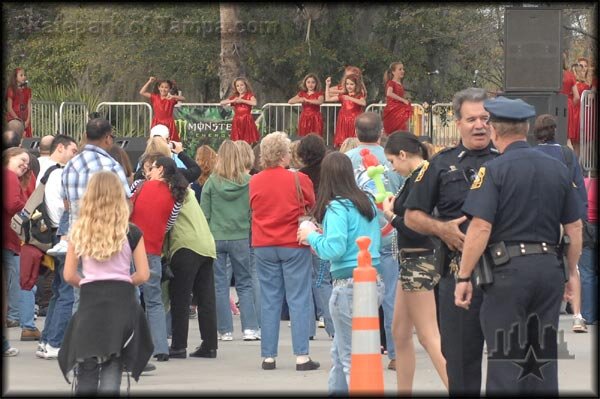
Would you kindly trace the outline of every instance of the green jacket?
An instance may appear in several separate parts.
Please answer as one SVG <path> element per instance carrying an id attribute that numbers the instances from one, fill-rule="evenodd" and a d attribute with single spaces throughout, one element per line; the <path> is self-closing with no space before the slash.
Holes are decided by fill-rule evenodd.
<path id="1" fill-rule="evenodd" d="M 179 249 L 185 248 L 207 257 L 216 258 L 216 249 L 214 240 L 205 217 L 192 189 L 188 188 L 187 194 L 184 201 L 180 212 L 173 227 L 165 239 L 165 252 L 170 260 Z"/>
<path id="2" fill-rule="evenodd" d="M 221 178 L 213 173 L 204 184 L 201 197 L 201 206 L 215 240 L 237 240 L 249 238 L 250 222 L 249 191 L 249 185 L 250 175 L 244 175 L 243 183 L 239 184 L 229 180 Z"/>

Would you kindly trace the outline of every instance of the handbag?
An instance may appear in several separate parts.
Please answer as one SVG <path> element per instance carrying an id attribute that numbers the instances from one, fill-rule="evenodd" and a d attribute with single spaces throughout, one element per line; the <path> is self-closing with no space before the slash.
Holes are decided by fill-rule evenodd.
<path id="1" fill-rule="evenodd" d="M 173 272 L 170 266 L 170 259 L 168 256 L 164 255 L 161 258 L 161 283 L 172 279 L 175 277 Z M 170 248 L 170 232 L 166 234 L 167 242 L 167 248 Z"/>
<path id="2" fill-rule="evenodd" d="M 296 192 L 299 205 L 300 215 L 298 218 L 298 225 L 305 221 L 309 221 L 316 225 L 317 225 L 317 221 L 309 212 L 306 207 L 304 198 L 300 184 L 298 172 L 294 172 L 295 184 Z"/>

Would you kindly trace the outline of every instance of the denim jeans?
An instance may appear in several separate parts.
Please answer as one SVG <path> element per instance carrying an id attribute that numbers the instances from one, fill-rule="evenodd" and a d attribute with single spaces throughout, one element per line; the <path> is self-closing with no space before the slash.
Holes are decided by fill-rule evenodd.
<path id="1" fill-rule="evenodd" d="M 230 274 L 227 259 L 229 258 L 235 279 L 235 285 L 237 293 L 239 299 L 242 330 L 248 329 L 257 330 L 258 326 L 257 317 L 255 309 L 252 279 L 252 274 L 249 257 L 249 243 L 247 238 L 240 240 L 215 240 L 217 256 L 214 269 L 216 300 L 218 332 L 222 334 L 228 332 L 233 332 L 233 324 L 232 315 L 229 298 Z"/>
<path id="2" fill-rule="evenodd" d="M 58 348 L 61 346 L 65 331 L 72 315 L 72 310 L 74 298 L 73 291 L 73 287 L 64 281 L 63 273 L 65 256 L 54 256 L 55 263 L 54 278 L 52 285 L 52 297 L 49 303 L 43 331 L 41 337 L 40 341 L 50 344 L 53 348 Z"/>
<path id="3" fill-rule="evenodd" d="M 153 355 L 160 354 L 169 354 L 167 337 L 165 311 L 162 301 L 161 281 L 162 269 L 160 256 L 148 254 L 147 256 L 150 270 L 150 277 L 148 281 L 140 286 L 143 293 L 146 314 L 154 346 L 154 350 Z"/>
<path id="4" fill-rule="evenodd" d="M 329 261 L 322 260 L 317 256 L 313 254 L 312 256 L 313 268 L 313 294 L 315 298 L 316 311 L 317 315 L 324 318 L 326 332 L 331 338 L 334 334 L 334 328 L 329 309 L 329 300 L 331 296 L 332 288 L 331 284 L 330 263 Z"/>
<path id="5" fill-rule="evenodd" d="M 399 268 L 398 261 L 394 257 L 390 246 L 382 247 L 380 251 L 380 267 L 381 277 L 385 286 L 385 292 L 382 305 L 384 314 L 384 323 L 386 343 L 389 359 L 395 359 L 395 350 L 392 332 L 392 324 L 394 309 L 396 289 L 399 273 Z"/>
<path id="6" fill-rule="evenodd" d="M 583 248 L 578 266 L 580 274 L 581 284 L 581 301 L 582 299 L 581 312 L 583 317 L 587 323 L 593 323 L 598 321 L 598 258 L 597 249 L 587 248 Z M 597 226 L 593 224 L 593 235 L 597 242 Z"/>
<path id="7" fill-rule="evenodd" d="M 311 291 L 311 277 L 312 271 L 310 250 L 306 247 L 300 248 L 291 248 L 272 246 L 254 248 L 261 293 L 261 357 L 276 357 L 278 353 L 278 344 L 282 306 L 284 295 L 288 304 L 290 313 L 293 353 L 298 356 L 309 354 L 309 322 L 314 313 L 310 315 Z"/>
<path id="8" fill-rule="evenodd" d="M 249 260 L 250 268 L 252 276 L 252 282 L 254 297 L 254 302 L 257 319 L 257 323 L 260 330 L 261 324 L 261 314 L 260 285 L 256 268 L 256 263 L 254 251 L 254 248 L 250 246 L 249 249 Z"/>
<path id="9" fill-rule="evenodd" d="M 331 348 L 332 366 L 329 375 L 328 386 L 330 395 L 348 396 L 350 375 L 352 344 L 352 326 L 353 304 L 353 283 L 351 280 L 345 285 L 341 285 L 333 286 L 331 297 L 329 302 L 329 306 L 335 330 L 335 334 Z M 377 287 L 377 297 L 378 307 L 382 302 L 385 289 L 383 283 L 378 280 Z"/>
<path id="10" fill-rule="evenodd" d="M 56 235 L 58 236 L 62 236 L 68 234 L 69 229 L 70 225 L 69 226 L 70 215 L 68 210 L 65 210 L 62 214 L 58 224 L 57 229 Z"/>
<path id="11" fill-rule="evenodd" d="M 99 365 L 96 358 L 88 358 L 77 364 L 77 381 L 76 396 L 94 396 L 98 395 L 100 397 L 119 396 L 123 368 L 121 359 L 117 357 L 112 356 L 109 360 Z"/>
<path id="12" fill-rule="evenodd" d="M 20 321 L 19 313 L 20 291 L 20 257 L 10 250 L 3 248 L 2 251 L 2 257 L 5 276 L 7 276 L 8 299 L 8 306 L 7 319 L 15 321 Z"/>

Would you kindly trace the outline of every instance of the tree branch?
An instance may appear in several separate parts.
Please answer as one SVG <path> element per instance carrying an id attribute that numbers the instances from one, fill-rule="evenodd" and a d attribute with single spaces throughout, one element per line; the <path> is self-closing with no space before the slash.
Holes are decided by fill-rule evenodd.
<path id="1" fill-rule="evenodd" d="M 595 36 L 581 29 L 564 25 L 563 24 L 563 28 L 568 29 L 566 30 L 574 31 L 581 34 L 589 37 L 595 40 L 597 40 L 597 36 Z"/>

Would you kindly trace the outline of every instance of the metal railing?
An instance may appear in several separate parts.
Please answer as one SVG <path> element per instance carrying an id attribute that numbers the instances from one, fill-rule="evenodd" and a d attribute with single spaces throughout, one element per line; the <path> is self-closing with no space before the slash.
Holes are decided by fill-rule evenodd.
<path id="1" fill-rule="evenodd" d="M 260 120 L 256 121 L 261 124 L 261 136 L 276 131 L 284 131 L 291 137 L 297 136 L 298 119 L 302 108 L 302 104 L 274 103 L 266 103 L 261 107 L 262 113 Z"/>
<path id="2" fill-rule="evenodd" d="M 427 124 L 433 128 L 429 135 L 432 139 L 433 145 L 437 147 L 445 147 L 455 145 L 460 141 L 460 134 L 453 120 L 453 116 L 452 103 L 437 103 L 432 106 L 431 113 L 432 123 L 430 125 L 427 119 Z"/>
<path id="3" fill-rule="evenodd" d="M 31 124 L 33 133 L 37 138 L 46 135 L 59 133 L 59 104 L 51 101 L 45 101 L 33 100 L 31 101 L 32 107 Z"/>
<path id="4" fill-rule="evenodd" d="M 62 102 L 59 107 L 59 133 L 69 135 L 79 142 L 83 137 L 88 118 L 89 111 L 86 104 L 81 102 Z"/>
<path id="5" fill-rule="evenodd" d="M 426 133 L 425 129 L 427 126 L 425 122 L 425 110 L 421 104 L 413 103 L 412 106 L 412 113 L 411 117 L 409 121 L 409 131 L 418 136 L 425 135 Z M 375 103 L 367 106 L 365 111 L 375 112 L 381 115 L 386 104 L 384 103 Z"/>
<path id="6" fill-rule="evenodd" d="M 580 162 L 584 173 L 590 176 L 593 172 L 597 171 L 597 165 L 598 155 L 596 150 L 598 118 L 596 95 L 595 91 L 586 90 L 581 94 L 580 117 Z"/>
<path id="7" fill-rule="evenodd" d="M 105 118 L 109 120 L 113 126 L 115 136 L 120 137 L 144 137 L 148 135 L 150 130 L 153 113 L 151 105 L 145 102 L 103 102 L 97 105 L 96 111 L 102 114 Z"/>

